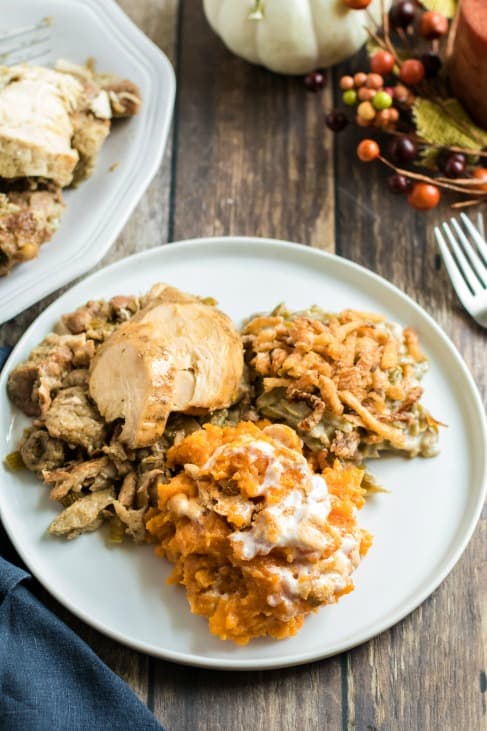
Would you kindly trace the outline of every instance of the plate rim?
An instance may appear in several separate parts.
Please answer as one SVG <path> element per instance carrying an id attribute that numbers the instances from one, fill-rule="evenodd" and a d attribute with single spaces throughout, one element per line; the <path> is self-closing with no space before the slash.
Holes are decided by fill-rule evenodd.
<path id="1" fill-rule="evenodd" d="M 176 79 L 173 66 L 164 52 L 137 26 L 114 0 L 64 0 L 68 4 L 89 9 L 95 16 L 109 24 L 112 34 L 127 46 L 152 77 L 159 72 L 163 76 L 167 101 L 166 110 L 161 120 L 154 112 L 158 111 L 157 103 L 153 105 L 151 114 L 147 121 L 148 132 L 152 133 L 157 122 L 157 135 L 151 134 L 152 141 L 151 154 L 144 155 L 144 165 L 138 165 L 114 203 L 108 217 L 102 216 L 93 225 L 89 238 L 89 244 L 79 248 L 70 259 L 69 267 L 57 267 L 41 278 L 36 278 L 34 270 L 31 277 L 16 286 L 12 292 L 2 295 L 1 285 L 7 278 L 0 278 L 0 326 L 56 290 L 84 274 L 98 263 L 113 245 L 156 173 L 162 161 L 166 147 L 173 115 L 176 91 Z M 62 220 L 59 231 L 64 226 Z M 120 207 L 121 199 L 125 205 Z"/>
<path id="2" fill-rule="evenodd" d="M 207 658 L 185 652 L 157 649 L 145 642 L 128 638 L 122 633 L 91 617 L 64 598 L 61 593 L 45 584 L 30 567 L 28 558 L 3 520 L 2 502 L 0 497 L 0 516 L 6 532 L 28 569 L 56 600 L 84 622 L 119 643 L 154 657 L 190 666 L 219 670 L 243 671 L 266 670 L 297 666 L 326 659 L 367 642 L 398 623 L 416 609 L 436 590 L 449 574 L 464 552 L 477 526 L 487 493 L 487 454 L 480 455 L 479 489 L 477 499 L 471 509 L 471 517 L 454 546 L 432 578 L 426 579 L 422 588 L 387 617 L 377 620 L 345 642 L 341 642 L 324 652 L 308 652 L 300 656 L 290 655 L 267 659 Z M 234 244 L 248 244 L 256 247 L 273 249 L 284 248 L 290 251 L 335 262 L 339 265 L 374 281 L 408 303 L 431 328 L 453 355 L 469 389 L 481 432 L 480 437 L 487 446 L 487 419 L 479 390 L 461 354 L 453 342 L 428 312 L 398 287 L 370 269 L 339 255 L 294 242 L 272 238 L 232 235 L 187 239 L 158 246 L 122 258 L 104 268 L 89 274 L 58 297 L 33 321 L 16 344 L 0 372 L 0 391 L 4 391 L 9 371 L 16 359 L 16 355 L 40 319 L 48 321 L 51 311 L 55 310 L 61 300 L 84 286 L 87 281 L 93 282 L 127 265 L 127 261 L 138 261 L 147 258 L 164 256 L 164 252 L 175 247 L 179 249 L 205 246 L 229 248 Z"/>

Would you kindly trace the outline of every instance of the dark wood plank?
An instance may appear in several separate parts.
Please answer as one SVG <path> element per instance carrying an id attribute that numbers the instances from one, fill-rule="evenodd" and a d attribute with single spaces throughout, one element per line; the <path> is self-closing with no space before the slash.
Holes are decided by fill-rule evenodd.
<path id="1" fill-rule="evenodd" d="M 402 622 L 365 645 L 347 653 L 347 716 L 345 726 L 351 729 L 446 729 L 450 731 L 462 728 L 481 729 L 485 723 L 485 681 L 485 628 L 487 579 L 485 569 L 486 524 L 483 518 L 467 550 L 451 574 L 426 602 Z M 438 258 L 432 230 L 434 225 L 452 214 L 445 201 L 437 210 L 427 214 L 413 212 L 403 198 L 390 195 L 386 186 L 387 171 L 375 164 L 366 166 L 356 159 L 355 147 L 362 134 L 350 128 L 336 143 L 337 171 L 337 252 L 372 269 L 393 282 L 425 308 L 449 334 L 462 353 L 486 399 L 487 393 L 485 336 L 460 307 L 444 269 Z M 361 68 L 358 62 L 351 66 L 352 72 Z M 336 79 L 344 72 L 344 68 L 336 70 Z"/>
<path id="2" fill-rule="evenodd" d="M 342 713 L 341 700 L 341 663 L 338 658 L 304 667 L 265 672 L 232 673 L 184 668 L 160 662 L 156 665 L 154 711 L 168 731 L 207 731 L 211 729 L 221 729 L 227 731 L 247 731 L 255 729 L 265 729 L 269 731 L 295 731 L 301 729 L 308 731 L 337 731 L 341 726 Z"/>
<path id="3" fill-rule="evenodd" d="M 276 237 L 333 249 L 334 218 L 333 207 L 334 189 L 332 148 L 329 140 L 325 143 L 322 118 L 325 95 L 315 95 L 304 91 L 302 79 L 280 77 L 241 61 L 226 50 L 205 21 L 200 3 L 185 2 L 183 8 L 180 48 L 179 88 L 173 240 L 209 235 L 237 234 Z"/>

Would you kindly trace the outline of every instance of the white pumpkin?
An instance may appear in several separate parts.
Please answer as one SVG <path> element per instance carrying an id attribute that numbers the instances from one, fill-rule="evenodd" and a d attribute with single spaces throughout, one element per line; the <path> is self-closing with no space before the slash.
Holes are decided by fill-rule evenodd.
<path id="1" fill-rule="evenodd" d="M 230 50 L 250 62 L 264 66 L 276 72 L 287 74 L 302 74 L 339 63 L 355 53 L 363 44 L 368 36 L 364 26 L 374 27 L 371 15 L 376 21 L 380 21 L 381 0 L 372 0 L 366 11 L 349 9 L 342 0 L 204 0 L 204 8 L 209 23 Z M 389 7 L 392 0 L 385 0 L 385 6 Z"/>

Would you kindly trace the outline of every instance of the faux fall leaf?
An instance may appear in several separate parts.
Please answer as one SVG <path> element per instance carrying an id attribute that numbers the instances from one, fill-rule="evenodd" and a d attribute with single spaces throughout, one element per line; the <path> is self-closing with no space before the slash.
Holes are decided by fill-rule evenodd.
<path id="1" fill-rule="evenodd" d="M 434 102 L 428 99 L 417 97 L 412 108 L 418 136 L 430 143 L 447 147 L 454 146 L 469 150 L 476 151 L 487 146 L 487 132 L 474 124 L 459 102 L 453 98 L 443 100 L 439 102 Z"/>
<path id="2" fill-rule="evenodd" d="M 421 4 L 428 10 L 431 10 L 440 13 L 448 18 L 453 18 L 458 8 L 459 0 L 421 0 Z"/>
<path id="3" fill-rule="evenodd" d="M 437 164 L 437 159 L 439 152 L 439 148 L 428 147 L 424 147 L 419 153 L 419 162 L 421 166 L 435 171 Z"/>

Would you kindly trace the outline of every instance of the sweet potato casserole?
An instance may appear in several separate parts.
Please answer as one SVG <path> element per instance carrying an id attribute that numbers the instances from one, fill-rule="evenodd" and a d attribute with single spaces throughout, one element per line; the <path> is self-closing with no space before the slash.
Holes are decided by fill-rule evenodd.
<path id="1" fill-rule="evenodd" d="M 363 473 L 358 468 L 337 466 L 325 470 L 324 476 L 314 473 L 302 454 L 301 441 L 294 431 L 283 425 L 260 426 L 242 421 L 237 427 L 204 426 L 168 451 L 168 464 L 182 470 L 166 484 L 159 484 L 158 512 L 147 523 L 149 532 L 159 544 L 158 553 L 176 564 L 171 580 L 185 585 L 192 612 L 209 617 L 210 632 L 243 645 L 253 638 L 268 635 L 279 639 L 294 635 L 302 625 L 306 615 L 323 605 L 335 602 L 353 589 L 351 574 L 370 545 L 371 536 L 356 525 L 356 508 L 363 505 L 365 491 L 360 486 Z"/>

